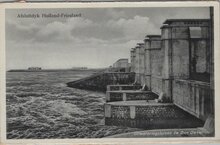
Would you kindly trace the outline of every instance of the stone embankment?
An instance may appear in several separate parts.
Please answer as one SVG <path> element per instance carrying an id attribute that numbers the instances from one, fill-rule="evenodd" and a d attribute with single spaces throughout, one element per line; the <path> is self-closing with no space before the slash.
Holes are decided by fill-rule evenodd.
<path id="1" fill-rule="evenodd" d="M 115 72 L 104 72 L 97 74 L 87 77 L 86 78 L 71 82 L 67 83 L 67 86 L 70 87 L 82 89 L 92 90 L 97 91 L 106 91 L 107 85 L 124 84 L 132 84 L 135 80 L 135 73 L 116 72 Z"/>

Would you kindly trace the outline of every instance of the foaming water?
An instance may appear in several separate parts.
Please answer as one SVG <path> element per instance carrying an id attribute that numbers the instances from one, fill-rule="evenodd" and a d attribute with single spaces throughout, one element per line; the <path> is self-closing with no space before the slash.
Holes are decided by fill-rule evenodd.
<path id="1" fill-rule="evenodd" d="M 91 75 L 94 72 L 90 71 L 84 71 L 80 72 L 72 71 L 56 71 L 52 72 L 7 72 L 7 93 L 6 97 L 7 115 L 7 139 L 24 138 L 40 139 L 47 138 L 96 138 L 133 131 L 137 131 L 138 129 L 124 127 L 108 126 L 104 126 L 104 116 L 103 105 L 105 101 L 105 94 L 100 92 L 95 92 L 71 88 L 66 87 L 66 83 L 75 80 Z"/>

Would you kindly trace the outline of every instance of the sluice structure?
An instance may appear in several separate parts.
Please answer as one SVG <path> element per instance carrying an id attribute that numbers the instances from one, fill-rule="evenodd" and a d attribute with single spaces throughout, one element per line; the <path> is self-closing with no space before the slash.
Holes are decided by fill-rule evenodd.
<path id="1" fill-rule="evenodd" d="M 213 131 L 214 102 L 213 73 L 214 67 L 212 25 L 212 15 L 210 19 L 169 19 L 165 21 L 161 27 L 161 35 L 147 35 L 142 43 L 138 43 L 136 47 L 132 48 L 130 53 L 131 55 L 131 73 L 135 73 L 135 80 L 133 84 L 113 85 L 107 87 L 106 98 L 106 102 L 104 106 L 105 112 L 105 125 L 116 125 L 134 127 L 148 129 L 160 129 L 183 128 L 189 128 L 202 127 L 207 119 L 209 123 L 209 133 L 213 135 L 214 129 Z"/>

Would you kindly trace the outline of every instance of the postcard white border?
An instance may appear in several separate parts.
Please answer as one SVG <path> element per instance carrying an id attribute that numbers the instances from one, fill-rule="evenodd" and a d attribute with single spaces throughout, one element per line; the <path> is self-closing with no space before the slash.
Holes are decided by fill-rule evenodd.
<path id="1" fill-rule="evenodd" d="M 189 2 L 185 1 L 181 2 L 173 1 L 171 2 L 105 2 L 83 3 L 22 3 L 8 3 L 0 4 L 0 19 L 1 17 L 0 26 L 0 79 L 0 98 L 1 96 L 0 105 L 1 124 L 0 144 L 37 144 L 62 144 L 109 144 L 134 144 L 157 143 L 216 143 L 220 143 L 220 131 L 219 133 L 220 125 L 220 115 L 218 112 L 220 102 L 220 98 L 218 97 L 220 93 L 220 88 L 218 91 L 218 87 L 220 83 L 220 75 L 218 75 L 220 72 L 220 62 L 220 56 L 219 43 L 220 39 L 219 34 L 219 2 L 209 1 L 205 1 Z M 6 88 L 5 57 L 6 59 L 5 52 L 5 9 L 10 9 L 17 8 L 15 9 L 47 8 L 101 8 L 138 7 L 207 7 L 212 5 L 214 8 L 214 40 L 215 74 L 215 137 L 191 137 L 181 138 L 177 137 L 169 138 L 110 138 L 88 139 L 6 139 Z"/>

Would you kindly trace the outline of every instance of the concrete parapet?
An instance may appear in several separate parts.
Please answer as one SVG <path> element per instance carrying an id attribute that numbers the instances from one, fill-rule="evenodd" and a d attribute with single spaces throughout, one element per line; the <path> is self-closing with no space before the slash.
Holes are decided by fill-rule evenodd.
<path id="1" fill-rule="evenodd" d="M 173 104 L 169 103 L 156 103 L 152 101 L 150 102 L 145 101 L 141 100 L 143 101 L 130 101 L 110 102 L 105 104 L 105 124 L 107 125 L 126 126 L 138 128 L 149 129 L 153 129 L 174 128 L 180 128 L 199 127 L 203 126 L 204 122 L 200 120 L 179 108 Z"/>
<path id="2" fill-rule="evenodd" d="M 138 100 L 153 100 L 157 98 L 158 98 L 158 96 L 152 92 L 150 91 L 133 90 L 118 90 L 116 91 L 107 91 L 106 94 L 106 102 L 121 101 Z"/>

